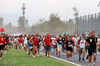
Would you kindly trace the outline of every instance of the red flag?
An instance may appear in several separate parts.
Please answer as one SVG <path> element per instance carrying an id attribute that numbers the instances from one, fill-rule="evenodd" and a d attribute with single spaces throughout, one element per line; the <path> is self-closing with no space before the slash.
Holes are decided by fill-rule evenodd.
<path id="1" fill-rule="evenodd" d="M 0 28 L 0 32 L 4 32 L 4 28 Z"/>

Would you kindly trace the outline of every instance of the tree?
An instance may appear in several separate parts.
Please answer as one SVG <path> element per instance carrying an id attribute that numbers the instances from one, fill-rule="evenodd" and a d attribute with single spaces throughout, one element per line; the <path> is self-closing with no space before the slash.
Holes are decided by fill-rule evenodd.
<path id="1" fill-rule="evenodd" d="M 19 16 L 18 23 L 18 31 L 21 32 L 25 32 L 25 19 L 21 16 L 20 18 Z"/>

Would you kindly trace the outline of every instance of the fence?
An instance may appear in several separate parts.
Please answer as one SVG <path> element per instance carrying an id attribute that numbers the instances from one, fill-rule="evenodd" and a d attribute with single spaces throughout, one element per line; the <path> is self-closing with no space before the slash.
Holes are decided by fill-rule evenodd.
<path id="1" fill-rule="evenodd" d="M 94 30 L 96 34 L 100 34 L 100 13 L 94 13 L 96 14 L 87 15 L 78 17 L 77 19 L 76 17 L 76 30 L 77 34 L 81 34 L 84 33 L 88 34 L 91 30 Z"/>

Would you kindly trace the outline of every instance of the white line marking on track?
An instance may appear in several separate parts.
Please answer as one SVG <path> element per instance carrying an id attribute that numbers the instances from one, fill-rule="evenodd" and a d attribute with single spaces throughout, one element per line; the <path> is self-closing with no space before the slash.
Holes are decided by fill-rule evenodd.
<path id="1" fill-rule="evenodd" d="M 51 55 L 50 56 L 50 57 L 60 60 L 66 62 L 79 66 L 83 66 L 82 65 L 72 62 L 59 58 L 55 57 Z M 40 52 L 41 54 L 46 55 L 44 53 Z"/>

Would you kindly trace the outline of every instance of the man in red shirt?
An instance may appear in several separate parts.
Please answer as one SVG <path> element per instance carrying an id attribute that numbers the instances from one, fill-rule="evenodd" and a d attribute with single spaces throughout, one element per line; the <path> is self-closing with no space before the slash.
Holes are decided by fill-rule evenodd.
<path id="1" fill-rule="evenodd" d="M 35 38 L 30 39 L 33 41 L 33 55 L 32 55 L 35 59 L 35 56 L 37 52 L 37 46 L 39 41 L 37 37 L 38 35 L 39 34 L 35 34 Z"/>
<path id="2" fill-rule="evenodd" d="M 4 39 L 3 34 L 1 34 L 0 41 L 0 60 L 2 57 L 3 52 L 6 42 L 5 37 Z"/>
<path id="3" fill-rule="evenodd" d="M 22 35 L 20 35 L 18 40 L 19 44 L 19 51 L 21 51 L 22 46 L 22 42 L 23 40 Z"/>
<path id="4" fill-rule="evenodd" d="M 44 40 L 44 45 L 46 49 L 45 55 L 46 54 L 45 56 L 47 56 L 47 52 L 48 54 L 48 58 L 49 58 L 51 47 L 52 41 L 49 34 L 47 34 L 47 36 Z"/>

